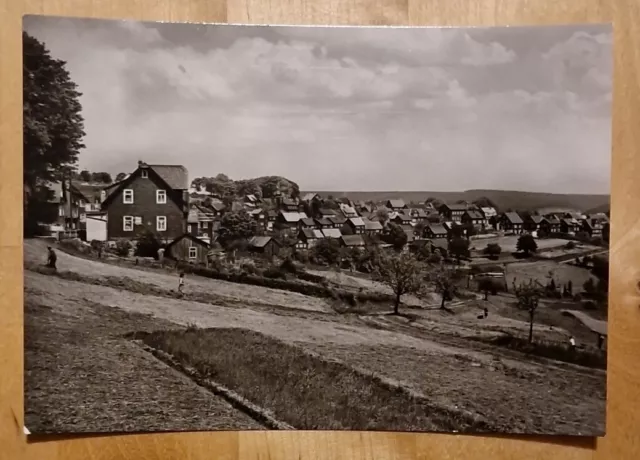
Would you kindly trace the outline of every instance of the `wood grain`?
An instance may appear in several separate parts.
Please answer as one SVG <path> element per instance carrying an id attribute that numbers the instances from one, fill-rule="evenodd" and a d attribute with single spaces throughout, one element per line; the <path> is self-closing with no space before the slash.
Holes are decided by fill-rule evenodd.
<path id="1" fill-rule="evenodd" d="M 0 0 L 0 189 L 0 460 L 83 460 L 133 458 L 143 460 L 177 458 L 202 459 L 301 459 L 316 458 L 339 459 L 522 459 L 631 459 L 640 458 L 640 277 L 640 154 L 640 95 L 638 67 L 640 63 L 640 3 L 633 0 L 589 0 L 560 2 L 556 0 L 307 0 L 41 0 Z M 613 221 L 608 393 L 607 436 L 599 439 L 557 438 L 523 438 L 379 433 L 317 432 L 195 433 L 66 438 L 27 443 L 22 431 L 22 345 L 21 154 L 21 15 L 36 14 L 173 21 L 302 24 L 407 25 L 516 25 L 614 22 L 615 77 L 613 131 L 612 203 Z"/>

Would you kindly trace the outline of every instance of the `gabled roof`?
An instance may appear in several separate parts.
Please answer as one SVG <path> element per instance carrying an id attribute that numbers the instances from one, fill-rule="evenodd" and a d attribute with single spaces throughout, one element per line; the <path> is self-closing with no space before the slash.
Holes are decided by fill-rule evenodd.
<path id="1" fill-rule="evenodd" d="M 324 236 L 320 230 L 309 228 L 302 228 L 301 231 L 307 240 L 308 239 L 319 239 L 324 237 Z"/>
<path id="2" fill-rule="evenodd" d="M 415 217 L 424 218 L 428 217 L 428 215 L 425 209 L 419 208 L 415 208 L 411 210 L 411 214 L 417 216 Z"/>
<path id="3" fill-rule="evenodd" d="M 248 194 L 247 196 L 246 194 L 246 199 L 251 202 L 254 203 L 258 201 L 257 197 L 256 196 L 252 194 Z"/>
<path id="4" fill-rule="evenodd" d="M 280 214 L 287 223 L 296 223 L 300 221 L 301 219 L 308 218 L 306 214 L 302 212 L 291 212 L 281 211 Z"/>
<path id="5" fill-rule="evenodd" d="M 186 233 L 171 241 L 166 247 L 165 249 L 167 250 L 171 247 L 173 246 L 180 241 L 186 238 L 197 244 L 206 248 L 210 248 L 210 244 L 188 233 Z"/>
<path id="6" fill-rule="evenodd" d="M 387 202 L 391 208 L 395 209 L 396 208 L 404 208 L 406 205 L 404 201 L 405 200 L 399 199 L 390 199 L 392 200 L 388 200 Z"/>
<path id="7" fill-rule="evenodd" d="M 326 217 L 327 216 L 329 216 L 336 215 L 336 211 L 332 209 L 325 208 L 321 208 L 320 210 L 319 208 L 319 214 Z"/>
<path id="8" fill-rule="evenodd" d="M 554 216 L 550 216 L 552 217 L 546 217 L 545 219 L 549 224 L 554 225 L 559 225 L 561 221 Z"/>
<path id="9" fill-rule="evenodd" d="M 540 224 L 544 219 L 544 217 L 537 215 L 531 215 L 527 217 L 529 220 L 536 224 Z"/>
<path id="10" fill-rule="evenodd" d="M 264 212 L 261 208 L 257 208 L 250 211 L 250 214 L 255 216 L 257 215 L 264 214 Z"/>
<path id="11" fill-rule="evenodd" d="M 467 210 L 469 206 L 467 205 L 469 204 L 461 203 L 455 203 L 453 204 L 443 204 L 442 207 L 445 207 L 452 211 L 460 211 Z"/>
<path id="12" fill-rule="evenodd" d="M 304 225 L 311 227 L 315 226 L 315 222 L 314 219 L 307 217 L 300 219 L 300 222 Z"/>
<path id="13" fill-rule="evenodd" d="M 497 212 L 495 208 L 491 207 L 481 207 L 480 209 L 485 216 L 485 217 L 489 217 L 496 216 L 497 214 Z"/>
<path id="14" fill-rule="evenodd" d="M 426 227 L 427 228 L 434 234 L 437 235 L 445 235 L 448 233 L 446 228 L 443 225 L 439 224 L 431 224 Z"/>
<path id="15" fill-rule="evenodd" d="M 148 167 L 154 170 L 158 176 L 159 176 L 168 184 L 170 188 L 177 190 L 189 190 L 188 171 L 183 165 L 148 165 Z"/>
<path id="16" fill-rule="evenodd" d="M 390 216 L 390 220 L 395 220 L 399 219 L 404 222 L 409 222 L 413 220 L 412 216 L 405 213 L 394 213 Z"/>
<path id="17" fill-rule="evenodd" d="M 249 246 L 255 248 L 262 248 L 266 246 L 269 242 L 273 240 L 275 243 L 279 245 L 278 241 L 269 236 L 253 236 L 248 242 Z"/>
<path id="18" fill-rule="evenodd" d="M 319 218 L 315 219 L 315 221 L 318 225 L 323 226 L 329 226 L 333 223 L 326 218 Z"/>
<path id="19" fill-rule="evenodd" d="M 380 221 L 372 221 L 368 219 L 363 219 L 365 225 L 365 229 L 368 231 L 374 231 L 383 230 L 383 227 Z"/>
<path id="20" fill-rule="evenodd" d="M 354 207 L 344 204 L 339 204 L 340 208 L 342 212 L 346 217 L 357 216 L 358 214 Z"/>
<path id="21" fill-rule="evenodd" d="M 515 212 L 507 212 L 503 214 L 507 220 L 509 220 L 510 223 L 515 224 L 522 224 L 523 222 L 522 218 Z"/>
<path id="22" fill-rule="evenodd" d="M 355 218 L 350 218 L 349 221 L 353 226 L 358 227 L 364 227 L 365 225 L 365 223 L 363 219 L 359 217 L 353 217 Z"/>
<path id="23" fill-rule="evenodd" d="M 331 222 L 336 225 L 340 225 L 345 223 L 347 220 L 347 218 L 343 216 L 331 216 L 327 219 Z"/>
<path id="24" fill-rule="evenodd" d="M 478 211 L 472 210 L 468 210 L 464 213 L 467 215 L 472 219 L 484 219 L 484 216 Z"/>
<path id="25" fill-rule="evenodd" d="M 323 229 L 322 232 L 325 238 L 330 238 L 339 239 L 342 235 L 340 229 L 336 229 L 332 228 L 330 229 Z"/>
<path id="26" fill-rule="evenodd" d="M 225 209 L 225 206 L 223 202 L 215 200 L 212 200 L 210 206 L 213 209 L 218 212 L 219 212 Z"/>
<path id="27" fill-rule="evenodd" d="M 352 247 L 364 246 L 366 244 L 361 236 L 362 235 L 342 235 L 341 240 L 345 246 Z"/>
<path id="28" fill-rule="evenodd" d="M 308 193 L 303 196 L 302 201 L 309 202 L 316 198 L 316 197 L 319 198 L 319 195 L 315 193 Z"/>

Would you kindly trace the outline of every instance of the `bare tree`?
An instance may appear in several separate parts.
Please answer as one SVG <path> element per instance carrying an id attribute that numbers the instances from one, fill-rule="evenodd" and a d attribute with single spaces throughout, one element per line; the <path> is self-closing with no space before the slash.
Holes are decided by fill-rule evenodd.
<path id="1" fill-rule="evenodd" d="M 456 270 L 443 265 L 429 275 L 437 292 L 441 295 L 442 299 L 440 309 L 446 309 L 445 302 L 453 299 L 453 297 L 457 292 L 457 283 L 461 278 L 460 272 Z"/>
<path id="2" fill-rule="evenodd" d="M 390 253 L 384 252 L 378 257 L 374 267 L 373 278 L 391 289 L 395 296 L 394 310 L 394 314 L 398 314 L 401 297 L 406 294 L 420 294 L 424 284 L 425 267 L 412 255 L 408 253 Z"/>
<path id="3" fill-rule="evenodd" d="M 518 300 L 519 307 L 529 312 L 529 335 L 528 340 L 531 344 L 533 337 L 533 328 L 535 312 L 539 305 L 539 301 L 542 295 L 542 290 L 540 285 L 532 279 L 527 282 L 523 282 L 518 285 L 514 286 L 514 292 Z"/>

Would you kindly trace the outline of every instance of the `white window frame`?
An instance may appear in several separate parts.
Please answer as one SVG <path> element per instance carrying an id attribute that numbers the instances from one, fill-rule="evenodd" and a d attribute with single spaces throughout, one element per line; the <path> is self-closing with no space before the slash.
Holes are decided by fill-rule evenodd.
<path id="1" fill-rule="evenodd" d="M 156 216 L 156 230 L 161 232 L 167 230 L 167 220 L 166 216 Z M 163 225 L 161 225 L 161 222 L 163 222 Z"/>
<path id="2" fill-rule="evenodd" d="M 148 171 L 149 170 L 143 169 L 141 171 L 141 177 L 144 178 L 148 178 Z"/>
<path id="3" fill-rule="evenodd" d="M 188 255 L 189 259 L 197 259 L 198 254 L 198 248 L 195 246 L 190 246 L 188 249 L 189 251 Z"/>
<path id="4" fill-rule="evenodd" d="M 123 192 L 123 203 L 126 204 L 133 204 L 134 202 L 134 193 L 133 189 L 124 189 Z M 127 199 L 127 196 L 130 191 L 130 200 Z"/>
<path id="5" fill-rule="evenodd" d="M 134 229 L 134 216 L 123 216 L 123 231 L 133 231 Z"/>
<path id="6" fill-rule="evenodd" d="M 156 203 L 159 204 L 166 204 L 167 202 L 167 194 L 166 190 L 162 190 L 158 189 L 160 190 L 156 190 Z"/>
<path id="7" fill-rule="evenodd" d="M 204 229 L 208 229 L 209 227 L 209 223 L 208 221 L 204 221 L 200 223 L 202 223 L 202 228 Z"/>

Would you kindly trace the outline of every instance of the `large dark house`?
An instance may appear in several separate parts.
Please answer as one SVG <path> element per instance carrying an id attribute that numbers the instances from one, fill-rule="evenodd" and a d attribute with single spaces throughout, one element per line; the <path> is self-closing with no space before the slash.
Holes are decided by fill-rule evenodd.
<path id="1" fill-rule="evenodd" d="M 121 239 L 135 240 L 146 231 L 153 233 L 160 240 L 166 242 L 172 241 L 187 232 L 187 218 L 189 211 L 189 188 L 188 173 L 185 167 L 180 165 L 149 165 L 140 161 L 137 169 L 110 191 L 102 204 L 102 209 L 107 212 L 107 239 L 111 241 Z"/>
<path id="2" fill-rule="evenodd" d="M 447 220 L 457 222 L 461 222 L 463 214 L 467 211 L 468 205 L 462 203 L 458 204 L 444 204 L 440 206 L 438 210 L 441 216 L 443 216 Z"/>

